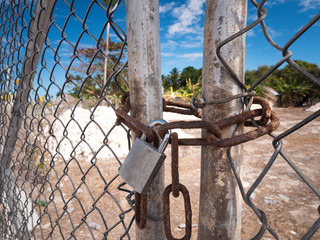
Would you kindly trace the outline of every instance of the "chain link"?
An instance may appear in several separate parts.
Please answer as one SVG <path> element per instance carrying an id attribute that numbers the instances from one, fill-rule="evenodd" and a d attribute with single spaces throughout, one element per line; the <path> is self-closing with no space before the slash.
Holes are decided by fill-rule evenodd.
<path id="1" fill-rule="evenodd" d="M 170 211 L 170 201 L 169 197 L 171 192 L 172 192 L 172 183 L 165 188 L 163 195 L 163 205 L 164 223 L 165 233 L 168 240 L 188 240 L 191 238 L 192 222 L 192 213 L 190 199 L 189 192 L 185 186 L 181 184 L 178 185 L 179 192 L 181 192 L 184 200 L 185 211 L 185 216 L 186 226 L 185 235 L 181 238 L 178 239 L 173 237 L 171 230 Z"/>
<path id="2" fill-rule="evenodd" d="M 179 165 L 178 160 L 179 156 L 179 152 L 178 148 L 179 148 L 178 134 L 174 132 L 171 135 L 171 146 L 172 150 L 171 151 L 172 161 L 171 165 L 172 183 L 166 187 L 163 193 L 163 204 L 164 224 L 165 232 L 167 240 L 188 240 L 191 238 L 192 224 L 192 212 L 189 192 L 185 186 L 179 182 Z M 186 224 L 185 235 L 181 238 L 178 239 L 174 237 L 171 231 L 170 208 L 170 198 L 169 198 L 171 191 L 174 198 L 178 198 L 181 192 L 184 200 L 185 212 L 185 218 Z"/>
<path id="3" fill-rule="evenodd" d="M 135 193 L 135 217 L 136 225 L 137 225 L 139 229 L 143 229 L 146 227 L 147 217 L 147 204 L 148 196 L 145 194 L 140 194 L 136 192 Z"/>
<path id="4" fill-rule="evenodd" d="M 171 166 L 172 184 L 172 194 L 175 198 L 179 197 L 179 164 L 178 160 L 179 156 L 179 147 L 178 134 L 175 132 L 171 134 Z"/>

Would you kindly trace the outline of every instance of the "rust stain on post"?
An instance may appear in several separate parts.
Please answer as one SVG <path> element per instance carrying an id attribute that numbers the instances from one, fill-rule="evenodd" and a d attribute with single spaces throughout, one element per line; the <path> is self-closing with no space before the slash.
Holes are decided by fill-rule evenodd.
<path id="1" fill-rule="evenodd" d="M 241 207 L 240 196 L 226 156 L 226 149 L 210 146 L 202 146 L 200 203 L 198 239 L 240 239 L 241 217 Z M 208 101 L 216 99 L 220 99 L 240 93 L 241 89 L 234 82 L 228 73 L 218 59 L 215 52 L 219 43 L 246 25 L 246 17 L 247 1 L 243 0 L 206 0 L 206 6 L 204 36 L 203 75 L 203 98 Z M 222 48 L 222 55 L 242 80 L 244 75 L 244 60 L 245 40 L 243 36 L 228 44 Z M 240 113 L 243 108 L 243 106 L 240 100 L 233 100 L 224 104 L 208 105 L 204 107 L 202 115 L 202 120 L 219 120 Z M 237 146 L 232 148 L 232 155 L 237 162 L 235 164 L 240 172 L 240 162 L 242 158 L 242 146 Z M 229 138 L 234 130 L 235 126 L 231 126 L 223 130 L 223 138 Z M 203 137 L 207 134 L 203 130 Z M 242 132 L 241 127 L 238 131 Z"/>
<path id="2" fill-rule="evenodd" d="M 127 26 L 129 69 L 130 100 L 131 110 L 131 115 L 146 124 L 155 119 L 162 118 L 162 96 L 161 73 L 160 44 L 159 0 L 130 0 L 126 2 L 126 18 Z M 162 168 L 159 172 L 152 185 L 148 197 L 148 212 L 146 228 L 141 230 L 136 227 L 136 239 L 143 239 L 147 240 L 152 239 L 165 239 L 163 224 L 162 203 L 162 195 L 164 188 L 164 169 Z"/>

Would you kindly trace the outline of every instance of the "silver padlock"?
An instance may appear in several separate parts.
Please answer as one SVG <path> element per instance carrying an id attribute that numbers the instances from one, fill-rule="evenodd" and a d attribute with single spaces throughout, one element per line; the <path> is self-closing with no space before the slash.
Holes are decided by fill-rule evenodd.
<path id="1" fill-rule="evenodd" d="M 120 166 L 119 174 L 124 181 L 129 185 L 137 192 L 141 194 L 146 194 L 148 191 L 153 181 L 164 162 L 166 155 L 162 152 L 164 152 L 168 144 L 170 137 L 170 132 L 164 136 L 158 149 L 146 141 L 146 136 L 143 134 L 141 137 L 136 139 L 125 160 L 121 167 Z M 167 123 L 167 121 L 160 119 L 151 122 L 148 126 L 152 127 L 156 125 L 161 125 Z"/>

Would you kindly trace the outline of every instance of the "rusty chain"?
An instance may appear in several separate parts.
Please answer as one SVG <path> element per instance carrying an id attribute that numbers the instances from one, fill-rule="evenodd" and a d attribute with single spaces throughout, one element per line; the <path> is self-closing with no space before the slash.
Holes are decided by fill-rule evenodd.
<path id="1" fill-rule="evenodd" d="M 178 161 L 179 155 L 178 134 L 174 132 L 171 136 L 171 153 L 172 161 L 171 165 L 172 183 L 172 194 L 175 198 L 179 197 L 179 173 L 178 168 L 179 170 L 179 165 Z"/>
<path id="2" fill-rule="evenodd" d="M 171 112 L 180 114 L 189 115 L 193 115 L 196 117 L 201 118 L 201 109 L 199 109 L 193 105 L 192 104 L 175 101 L 166 101 L 164 98 L 163 100 L 163 111 L 167 112 Z M 172 107 L 169 107 L 170 106 Z"/>
<path id="3" fill-rule="evenodd" d="M 121 100 L 121 106 L 120 108 L 115 110 L 116 116 L 117 114 L 117 119 L 115 125 L 119 125 L 122 123 L 124 124 L 131 130 L 139 137 L 144 133 L 146 135 L 148 142 L 153 142 L 155 139 L 153 134 L 151 128 L 150 128 L 135 118 L 130 116 L 128 113 L 130 110 L 130 106 L 129 99 L 127 95 L 124 95 L 122 99 Z"/>
<path id="4" fill-rule="evenodd" d="M 136 225 L 137 225 L 139 229 L 144 229 L 146 225 L 147 213 L 147 195 L 145 194 L 140 194 L 137 192 L 135 192 L 135 215 Z"/>
<path id="5" fill-rule="evenodd" d="M 253 96 L 257 93 L 254 91 L 250 91 L 252 92 L 245 92 L 227 97 L 222 99 L 217 99 L 209 101 L 205 100 L 202 98 L 201 98 L 199 93 L 196 93 L 193 97 L 191 101 L 191 104 L 192 108 L 202 108 L 206 105 L 213 104 L 220 104 L 228 102 L 232 100 L 245 97 Z"/>
<path id="6" fill-rule="evenodd" d="M 179 139 L 179 145 L 206 145 L 211 144 L 215 145 L 219 147 L 228 147 L 237 145 L 257 138 L 266 134 L 268 134 L 275 130 L 280 124 L 280 120 L 276 114 L 272 112 L 268 102 L 261 97 L 255 97 L 252 103 L 258 104 L 263 108 L 244 112 L 240 114 L 215 122 L 199 121 L 181 121 L 173 122 L 166 124 L 162 125 L 158 130 L 160 137 L 163 137 L 168 130 L 177 129 L 175 128 L 186 129 L 199 128 L 207 130 L 206 138 Z M 244 122 L 245 126 L 252 126 L 250 119 L 260 116 L 262 117 L 256 121 L 259 126 L 258 128 L 249 132 L 229 138 L 225 139 L 221 138 L 222 133 L 221 129 L 232 125 L 237 124 Z"/>
<path id="7" fill-rule="evenodd" d="M 237 145 L 257 138 L 266 134 L 269 134 L 279 126 L 280 120 L 276 114 L 271 109 L 267 100 L 261 97 L 253 97 L 253 103 L 258 104 L 262 107 L 262 109 L 250 110 L 228 118 L 220 120 L 216 122 L 212 121 L 213 122 L 198 120 L 200 121 L 176 121 L 165 124 L 159 127 L 158 132 L 160 137 L 162 138 L 168 130 L 177 129 L 207 129 L 207 134 L 206 138 L 179 139 L 179 145 L 207 145 L 212 144 L 221 147 L 228 147 Z M 144 133 L 147 137 L 147 142 L 153 142 L 155 138 L 151 128 L 142 123 L 128 114 L 130 108 L 128 105 L 128 100 L 126 100 L 124 105 L 120 109 L 116 109 L 117 120 L 116 125 L 124 124 L 134 132 L 139 137 Z M 250 120 L 260 116 L 262 117 L 256 122 L 260 127 L 252 131 L 227 139 L 222 139 L 222 129 L 229 126 L 243 122 L 245 126 L 253 126 Z M 193 115 L 199 118 L 201 117 L 201 109 L 193 109 L 192 104 L 164 100 L 163 110 L 169 112 Z M 169 106 L 175 106 L 173 107 L 167 107 Z"/>
<path id="8" fill-rule="evenodd" d="M 172 183 L 165 188 L 163 195 L 163 205 L 164 227 L 167 240 L 188 240 L 191 238 L 192 222 L 192 214 L 190 198 L 189 192 L 185 186 L 179 182 L 179 168 L 178 163 L 179 153 L 178 149 L 179 147 L 178 134 L 174 132 L 171 135 L 171 143 L 172 149 L 171 153 L 172 157 L 171 169 L 172 177 Z M 170 202 L 169 198 L 171 191 L 174 198 L 179 197 L 181 191 L 184 200 L 185 212 L 185 219 L 186 223 L 185 234 L 182 238 L 175 238 L 172 234 L 171 230 L 170 211 Z"/>
<path id="9" fill-rule="evenodd" d="M 171 133 L 172 160 L 172 184 L 168 185 L 163 194 L 163 208 L 165 232 L 168 240 L 175 240 L 171 233 L 170 216 L 170 207 L 169 196 L 171 192 L 174 198 L 179 196 L 180 191 L 183 195 L 185 206 L 186 228 L 186 233 L 182 240 L 190 239 L 191 235 L 191 218 L 192 214 L 191 209 L 189 192 L 185 186 L 179 183 L 178 160 L 178 146 L 183 145 L 196 146 L 213 144 L 218 147 L 231 147 L 257 138 L 266 134 L 269 134 L 279 126 L 280 120 L 276 113 L 272 111 L 267 100 L 261 97 L 253 97 L 250 101 L 261 106 L 261 109 L 251 110 L 247 109 L 243 113 L 224 119 L 214 122 L 204 121 L 200 120 L 194 121 L 176 121 L 161 125 L 157 131 L 160 138 L 163 138 L 168 131 L 175 129 L 206 129 L 206 138 L 199 138 L 179 139 L 177 133 Z M 122 104 L 120 108 L 115 110 L 117 117 L 116 125 L 124 124 L 139 137 L 144 133 L 148 142 L 154 142 L 157 138 L 153 130 L 135 118 L 129 115 L 130 107 L 129 99 L 126 95 L 122 100 Z M 201 109 L 195 107 L 194 103 L 185 103 L 173 101 L 167 101 L 163 99 L 163 111 L 189 115 L 193 115 L 201 119 Z M 147 215 L 147 195 L 141 195 L 135 192 L 135 216 L 137 226 L 141 229 L 145 228 Z M 230 138 L 222 138 L 222 129 L 229 126 L 242 123 L 246 126 L 254 127 L 252 120 L 257 117 L 261 118 L 254 121 L 258 126 L 256 129 Z M 237 97 L 245 97 L 253 95 L 250 93 Z"/>
<path id="10" fill-rule="evenodd" d="M 253 126 L 251 119 L 255 117 L 261 116 L 261 118 L 255 122 L 260 126 L 254 130 L 245 133 L 240 135 L 234 136 L 230 138 L 224 139 L 218 138 L 213 134 L 207 131 L 207 138 L 210 143 L 219 147 L 229 147 L 237 145 L 257 138 L 266 134 L 268 134 L 275 130 L 280 124 L 280 120 L 278 116 L 272 111 L 267 101 L 261 97 L 255 97 L 252 103 L 258 104 L 263 108 L 244 112 L 240 114 L 216 122 L 216 125 L 221 129 L 232 125 L 237 124 L 244 122 L 244 126 Z"/>

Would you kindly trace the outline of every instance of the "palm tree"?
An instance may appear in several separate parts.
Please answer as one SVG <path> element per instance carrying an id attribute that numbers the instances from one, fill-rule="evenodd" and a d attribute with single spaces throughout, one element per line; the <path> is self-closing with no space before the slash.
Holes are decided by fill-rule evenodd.
<path id="1" fill-rule="evenodd" d="M 178 69 L 178 68 L 174 67 L 169 73 L 169 76 L 168 77 L 174 90 L 177 90 L 179 87 L 179 81 L 180 73 Z"/>

